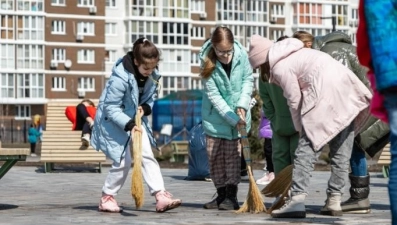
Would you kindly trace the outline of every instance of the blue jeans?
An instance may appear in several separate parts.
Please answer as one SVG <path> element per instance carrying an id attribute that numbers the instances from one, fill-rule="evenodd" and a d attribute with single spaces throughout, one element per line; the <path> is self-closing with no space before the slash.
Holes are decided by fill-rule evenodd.
<path id="1" fill-rule="evenodd" d="M 384 105 L 387 111 L 390 129 L 390 145 L 391 161 L 389 173 L 389 184 L 388 186 L 390 203 L 392 218 L 392 223 L 393 225 L 397 224 L 397 166 L 397 92 L 392 94 L 385 94 L 384 96 L 385 98 Z"/>
<path id="2" fill-rule="evenodd" d="M 352 154 L 350 159 L 351 171 L 353 176 L 365 176 L 368 174 L 367 167 L 367 162 L 365 152 L 359 148 L 356 144 L 353 145 Z"/>

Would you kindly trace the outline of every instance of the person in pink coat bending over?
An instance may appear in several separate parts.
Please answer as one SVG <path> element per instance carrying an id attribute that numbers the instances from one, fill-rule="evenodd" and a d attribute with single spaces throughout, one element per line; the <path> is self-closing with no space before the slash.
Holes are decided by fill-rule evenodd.
<path id="1" fill-rule="evenodd" d="M 292 37 L 273 44 L 270 40 L 257 35 L 253 35 L 250 42 L 249 59 L 253 68 L 259 67 L 263 76 L 268 76 L 269 82 L 280 86 L 287 101 L 295 128 L 300 134 L 299 142 L 295 154 L 292 182 L 289 198 L 281 208 L 272 212 L 272 217 L 279 218 L 306 218 L 305 202 L 310 180 L 310 174 L 314 169 L 314 164 L 323 146 L 328 143 L 330 148 L 331 175 L 328 181 L 327 200 L 320 213 L 324 215 L 338 216 L 342 215 L 341 198 L 349 170 L 349 164 L 354 138 L 354 132 L 359 130 L 368 115 L 368 107 L 372 94 L 353 72 L 327 54 L 319 51 L 304 47 L 303 42 Z"/>

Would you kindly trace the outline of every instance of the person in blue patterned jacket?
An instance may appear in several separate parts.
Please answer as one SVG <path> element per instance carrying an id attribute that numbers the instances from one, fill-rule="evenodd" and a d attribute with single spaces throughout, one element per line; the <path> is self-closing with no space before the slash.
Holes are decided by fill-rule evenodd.
<path id="1" fill-rule="evenodd" d="M 201 74 L 204 90 L 202 104 L 202 112 L 203 128 L 206 135 L 207 151 L 209 159 L 210 170 L 210 174 L 217 191 L 217 197 L 208 203 L 204 204 L 204 208 L 209 209 L 234 210 L 239 209 L 237 198 L 238 185 L 240 181 L 241 147 L 238 129 L 238 126 L 245 126 L 249 131 L 251 122 L 250 106 L 251 96 L 253 89 L 253 83 L 252 68 L 249 62 L 247 53 L 245 49 L 239 42 L 235 40 L 231 30 L 226 27 L 217 27 L 212 34 L 211 38 L 204 43 L 199 54 L 201 62 Z"/>
<path id="2" fill-rule="evenodd" d="M 102 197 L 99 204 L 99 211 L 116 212 L 121 212 L 122 210 L 118 205 L 114 198 L 124 184 L 130 170 L 132 161 L 129 144 L 134 132 L 142 132 L 142 165 L 143 177 L 149 188 L 150 194 L 155 196 L 156 200 L 156 212 L 163 212 L 177 207 L 181 204 L 181 200 L 177 199 L 172 199 L 172 195 L 165 190 L 163 178 L 158 163 L 154 157 L 151 146 L 155 146 L 155 142 L 148 121 L 147 116 L 151 114 L 153 103 L 157 95 L 157 88 L 160 77 L 157 70 L 158 63 L 160 59 L 160 52 L 154 44 L 145 38 L 140 38 L 133 44 L 133 49 L 115 63 L 109 80 L 100 98 L 95 118 L 91 141 L 91 145 L 97 150 L 102 150 L 107 156 L 113 160 L 112 168 L 110 169 L 102 189 Z M 134 119 L 137 111 L 142 118 L 142 127 L 136 126 Z"/>

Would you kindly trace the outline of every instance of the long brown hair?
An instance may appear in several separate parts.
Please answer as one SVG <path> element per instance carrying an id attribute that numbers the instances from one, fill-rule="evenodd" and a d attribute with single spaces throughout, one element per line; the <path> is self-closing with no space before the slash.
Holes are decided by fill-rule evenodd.
<path id="1" fill-rule="evenodd" d="M 260 65 L 260 77 L 262 81 L 267 83 L 268 81 L 269 83 L 270 75 L 270 66 L 269 61 L 266 62 Z"/>
<path id="2" fill-rule="evenodd" d="M 234 38 L 233 34 L 229 28 L 225 27 L 217 27 L 214 31 L 212 35 L 210 41 L 211 39 L 212 46 L 216 45 L 220 43 L 225 40 L 232 44 L 234 43 Z M 204 64 L 200 75 L 204 78 L 206 78 L 210 77 L 215 68 L 217 56 L 216 55 L 214 48 L 211 47 L 207 55 L 204 60 Z"/>

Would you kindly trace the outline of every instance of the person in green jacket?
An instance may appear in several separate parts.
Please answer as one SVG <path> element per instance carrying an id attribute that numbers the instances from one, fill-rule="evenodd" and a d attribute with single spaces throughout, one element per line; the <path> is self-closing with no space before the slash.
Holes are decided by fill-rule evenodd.
<path id="1" fill-rule="evenodd" d="M 274 84 L 270 84 L 268 81 L 267 76 L 261 75 L 259 81 L 259 93 L 263 103 L 262 107 L 265 115 L 271 123 L 271 127 L 273 132 L 272 143 L 273 151 L 272 158 L 275 176 L 282 170 L 289 165 L 293 164 L 296 149 L 298 145 L 299 136 L 299 132 L 295 130 L 292 120 L 291 115 L 287 101 L 283 94 L 282 88 Z M 276 41 L 280 41 L 289 37 L 287 36 L 282 36 Z"/>
<path id="2" fill-rule="evenodd" d="M 203 206 L 207 209 L 235 210 L 240 208 L 237 199 L 238 185 L 241 179 L 240 175 L 241 163 L 241 150 L 240 137 L 238 129 L 246 128 L 248 133 L 251 123 L 250 104 L 254 78 L 252 74 L 252 68 L 248 60 L 248 56 L 245 49 L 234 37 L 230 29 L 226 27 L 217 27 L 213 32 L 210 40 L 206 41 L 202 47 L 199 55 L 201 63 L 201 74 L 204 89 L 202 103 L 202 123 L 204 131 L 206 135 L 207 151 L 209 160 L 210 174 L 217 191 L 217 197 Z"/>
<path id="3" fill-rule="evenodd" d="M 370 213 L 370 203 L 368 198 L 370 189 L 369 187 L 370 179 L 367 169 L 367 162 L 365 152 L 372 157 L 384 147 L 388 142 L 390 130 L 388 125 L 376 118 L 371 116 L 366 122 L 364 127 L 355 138 L 350 161 L 351 171 L 349 177 L 351 185 L 350 190 L 350 198 L 341 204 L 342 210 L 345 213 Z M 343 32 L 337 31 L 326 35 L 316 37 L 312 47 L 313 48 L 329 54 L 335 59 L 339 61 L 353 71 L 360 80 L 371 90 L 369 81 L 366 75 L 367 69 L 360 65 L 356 53 L 356 47 L 352 45 L 350 37 Z"/>

